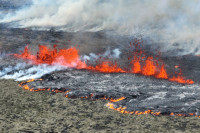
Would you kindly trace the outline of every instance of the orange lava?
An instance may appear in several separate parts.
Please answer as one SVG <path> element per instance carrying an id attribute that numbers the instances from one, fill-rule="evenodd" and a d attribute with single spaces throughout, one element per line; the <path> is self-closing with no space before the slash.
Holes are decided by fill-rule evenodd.
<path id="1" fill-rule="evenodd" d="M 109 104 L 108 102 L 106 106 L 111 109 L 119 112 L 123 114 L 132 114 L 139 115 L 150 114 L 155 116 L 159 116 L 162 115 L 161 112 L 153 112 L 152 110 L 148 110 L 141 112 L 143 111 L 129 111 L 125 110 L 128 108 L 124 107 L 120 107 L 116 108 L 113 103 L 116 102 L 120 101 L 125 99 L 125 97 L 121 97 L 121 98 L 113 100 L 110 100 Z M 200 116 L 196 115 L 195 113 L 183 114 L 178 114 L 178 113 L 176 114 L 172 112 L 173 113 L 168 114 L 171 116 L 180 116 L 178 117 L 183 116 L 194 116 L 200 118 Z"/>
<path id="2" fill-rule="evenodd" d="M 143 112 L 141 111 L 129 111 L 125 110 L 128 108 L 124 107 L 120 107 L 116 108 L 113 103 L 116 102 L 117 102 L 121 101 L 125 99 L 125 97 L 121 97 L 117 99 L 110 98 L 106 98 L 105 95 L 103 99 L 111 101 L 109 102 L 108 102 L 106 106 L 111 109 L 119 112 L 123 114 L 132 114 L 139 115 L 150 114 L 155 116 L 159 116 L 162 115 L 161 112 L 154 112 L 151 110 L 147 110 Z M 35 79 L 30 79 L 32 80 L 29 80 L 25 82 L 23 82 L 20 84 L 19 85 L 26 90 L 28 90 L 34 92 L 42 91 L 46 90 L 51 91 L 57 93 L 63 93 L 67 94 L 67 93 L 72 90 L 69 90 L 69 89 L 64 92 L 65 91 L 55 90 L 47 89 L 43 88 L 45 89 L 40 89 L 40 88 L 36 90 L 37 89 L 31 88 L 27 85 L 23 85 L 21 84 L 29 83 L 35 81 Z M 200 116 L 196 115 L 195 113 L 183 114 L 176 114 L 172 112 L 172 113 L 168 114 L 171 116 L 194 116 L 200 118 Z M 82 97 L 79 98 L 89 99 L 93 97 L 94 95 L 92 93 L 88 96 Z M 65 95 L 66 98 L 69 98 L 68 95 Z M 41 80 L 43 79 L 38 79 Z"/>
<path id="3" fill-rule="evenodd" d="M 114 64 L 108 61 L 103 61 L 102 63 L 94 67 L 92 66 L 88 66 L 87 69 L 90 70 L 102 72 L 107 73 L 125 73 L 124 69 L 123 71 L 120 67 L 118 67 L 117 63 Z"/>
<path id="4" fill-rule="evenodd" d="M 77 49 L 73 47 L 66 49 L 57 50 L 56 46 L 55 45 L 53 49 L 48 48 L 47 46 L 39 45 L 39 52 L 38 50 L 37 55 L 32 55 L 28 48 L 28 46 L 25 47 L 24 51 L 20 54 L 14 54 L 14 56 L 21 58 L 30 60 L 35 64 L 48 64 L 50 65 L 57 64 L 68 67 L 74 67 L 78 69 L 85 68 L 86 68 L 86 66 L 85 62 L 82 62 L 79 57 L 78 51 Z"/>
<path id="5" fill-rule="evenodd" d="M 141 65 L 139 59 L 138 59 L 135 57 L 133 61 L 131 63 L 133 64 L 131 72 L 136 74 L 141 72 Z"/>
<path id="6" fill-rule="evenodd" d="M 95 66 L 89 66 L 84 62 L 80 60 L 80 57 L 76 48 L 72 47 L 71 47 L 67 49 L 57 49 L 55 45 L 54 44 L 54 48 L 48 48 L 47 46 L 39 45 L 39 50 L 36 55 L 31 54 L 30 50 L 29 50 L 27 45 L 24 50 L 21 54 L 14 54 L 16 57 L 29 60 L 33 62 L 35 64 L 45 64 L 54 65 L 56 64 L 72 68 L 80 69 L 84 69 L 106 73 L 129 73 L 129 72 L 124 70 L 120 67 L 119 67 L 117 63 L 112 63 L 111 61 L 107 60 L 100 62 Z M 183 84 L 194 84 L 194 81 L 190 79 L 187 79 L 180 74 L 178 76 L 170 78 L 169 77 L 166 70 L 165 65 L 162 61 L 157 59 L 152 56 L 146 56 L 146 54 L 141 48 L 138 41 L 136 41 L 136 47 L 135 45 L 136 50 L 133 53 L 132 57 L 134 57 L 131 62 L 132 66 L 130 71 L 130 73 L 141 74 L 147 76 L 152 76 L 156 78 L 162 79 L 166 79 L 172 82 L 175 82 Z M 179 68 L 176 65 L 175 68 Z"/>
<path id="7" fill-rule="evenodd" d="M 146 76 L 150 76 L 155 75 L 156 71 L 156 67 L 153 60 L 153 57 L 148 57 L 145 62 L 145 66 L 143 67 L 142 74 Z"/>
<path id="8" fill-rule="evenodd" d="M 47 89 L 45 89 L 38 88 L 38 89 L 31 88 L 27 85 L 24 85 L 24 84 L 36 81 L 37 80 L 43 80 L 41 79 L 31 79 L 24 82 L 22 82 L 18 85 L 21 87 L 25 89 L 26 90 L 33 91 L 31 92 L 43 91 Z"/>
<path id="9" fill-rule="evenodd" d="M 117 102 L 121 101 L 125 99 L 125 97 L 123 97 L 113 100 L 112 98 L 109 103 L 108 102 L 106 106 L 111 109 L 114 110 L 115 110 L 121 113 L 126 114 L 134 114 L 138 115 L 147 114 L 160 115 L 160 112 L 152 112 L 151 110 L 143 111 L 145 112 L 137 111 L 129 111 L 125 110 L 128 108 L 124 107 L 121 107 L 115 108 L 113 103 L 116 102 Z"/>
<path id="10" fill-rule="evenodd" d="M 181 71 L 176 77 L 174 76 L 171 78 L 169 78 L 169 81 L 174 82 L 185 84 L 194 84 L 194 81 L 190 79 L 186 79 L 183 77 Z"/>
<path id="11" fill-rule="evenodd" d="M 186 78 L 181 75 L 183 74 L 180 74 L 176 77 L 169 78 L 168 74 L 166 70 L 165 65 L 161 59 L 156 59 L 152 56 L 146 56 L 146 53 L 141 49 L 140 44 L 138 40 L 135 40 L 137 41 L 133 43 L 133 45 L 135 49 L 134 53 L 133 51 L 133 55 L 134 59 L 131 62 L 132 66 L 131 69 L 131 73 L 140 74 L 147 76 L 152 76 L 159 79 L 164 79 L 168 80 L 172 82 L 175 82 L 183 84 L 194 84 L 194 81 L 190 79 L 184 79 Z M 179 68 L 179 66 L 175 66 L 175 68 Z M 161 66 L 160 68 L 160 64 L 162 64 Z"/>
<path id="12" fill-rule="evenodd" d="M 157 76 L 156 74 L 156 78 L 164 79 L 168 79 L 168 75 L 165 69 L 165 65 L 164 64 L 161 66 L 160 72 L 159 72 Z"/>
<path id="13" fill-rule="evenodd" d="M 116 99 L 111 99 L 113 98 L 109 99 L 111 102 L 116 102 L 121 101 L 125 99 L 125 97 L 123 97 Z"/>

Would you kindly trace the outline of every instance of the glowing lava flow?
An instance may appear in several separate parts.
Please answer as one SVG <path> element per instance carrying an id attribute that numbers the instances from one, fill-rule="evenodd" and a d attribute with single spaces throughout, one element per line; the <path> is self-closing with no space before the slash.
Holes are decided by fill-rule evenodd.
<path id="1" fill-rule="evenodd" d="M 92 66 L 88 66 L 87 69 L 90 70 L 102 72 L 107 73 L 124 73 L 127 72 L 123 70 L 119 67 L 118 67 L 117 63 L 113 64 L 111 62 L 107 61 L 103 61 L 101 64 L 94 67 Z"/>
<path id="2" fill-rule="evenodd" d="M 161 67 L 160 72 L 159 72 L 157 76 L 156 74 L 156 78 L 164 79 L 168 79 L 168 75 L 165 69 L 164 63 Z"/>
<path id="3" fill-rule="evenodd" d="M 37 80 L 43 80 L 41 79 L 31 79 L 25 82 L 22 82 L 18 85 L 21 87 L 25 89 L 26 90 L 33 91 L 31 92 L 43 91 L 47 89 L 45 89 L 38 88 L 38 89 L 31 88 L 27 85 L 24 85 L 24 84 L 36 81 Z"/>
<path id="4" fill-rule="evenodd" d="M 57 50 L 55 45 L 53 49 L 48 48 L 47 46 L 39 45 L 39 52 L 38 50 L 37 55 L 32 55 L 28 48 L 28 46 L 25 47 L 24 52 L 23 52 L 20 54 L 14 54 L 16 57 L 30 60 L 35 64 L 50 64 L 48 65 L 58 64 L 63 66 L 75 68 L 79 69 L 86 68 L 86 66 L 85 62 L 82 62 L 79 57 L 78 50 L 76 48 L 70 47 L 72 48 Z"/>
<path id="5" fill-rule="evenodd" d="M 125 99 L 125 97 L 121 97 L 117 99 L 110 98 L 106 98 L 105 95 L 103 98 L 99 98 L 102 99 L 106 100 L 111 101 L 107 103 L 106 106 L 111 109 L 119 112 L 123 114 L 132 114 L 139 115 L 150 114 L 156 116 L 160 116 L 163 114 L 160 112 L 153 112 L 152 110 L 148 110 L 141 112 L 143 111 L 129 111 L 125 110 L 128 108 L 124 107 L 117 107 L 117 109 L 113 103 L 118 102 L 119 102 Z M 33 79 L 29 80 L 25 82 L 22 82 L 18 85 L 21 87 L 25 89 L 26 90 L 28 90 L 34 92 L 43 91 L 45 90 L 57 93 L 65 93 L 65 97 L 68 98 L 70 98 L 67 93 L 71 91 L 70 89 L 59 89 L 61 90 L 53 89 L 45 89 L 47 88 L 42 89 L 38 88 L 38 89 L 31 88 L 27 85 L 24 85 L 24 84 L 36 81 L 37 80 L 43 80 L 41 79 Z M 176 114 L 172 112 L 172 113 L 168 114 L 171 116 L 194 116 L 200 118 L 200 116 L 196 115 L 195 113 L 183 114 Z M 91 94 L 89 96 L 85 96 L 79 97 L 82 99 L 93 99 L 91 98 L 95 95 Z"/>
<path id="6" fill-rule="evenodd" d="M 145 66 L 143 68 L 142 74 L 146 76 L 150 76 L 155 75 L 156 71 L 156 67 L 153 60 L 153 57 L 148 57 L 145 62 Z"/>
<path id="7" fill-rule="evenodd" d="M 138 58 L 136 57 L 134 57 L 134 60 L 132 60 L 131 64 L 133 64 L 131 72 L 136 74 L 141 72 L 141 65 Z"/>
<path id="8" fill-rule="evenodd" d="M 48 48 L 47 46 L 39 45 L 39 50 L 36 55 L 31 54 L 30 50 L 29 50 L 27 45 L 24 50 L 21 54 L 14 54 L 14 56 L 19 58 L 26 59 L 31 61 L 35 64 L 47 64 L 52 65 L 56 64 L 72 68 L 80 69 L 84 69 L 106 73 L 130 73 L 141 74 L 147 76 L 152 76 L 156 78 L 162 79 L 166 79 L 172 82 L 175 82 L 183 84 L 194 84 L 194 80 L 184 78 L 181 73 L 176 77 L 169 78 L 169 77 L 165 68 L 163 61 L 153 58 L 153 56 L 146 56 L 145 52 L 144 51 L 140 49 L 139 44 L 137 44 L 135 48 L 136 48 L 136 52 L 133 52 L 133 56 L 134 58 L 131 62 L 132 66 L 130 71 L 126 71 L 119 67 L 117 63 L 113 63 L 109 60 L 103 61 L 100 63 L 96 63 L 99 65 L 93 66 L 87 66 L 86 62 L 81 61 L 77 49 L 73 47 L 71 47 L 67 49 L 62 49 L 58 50 L 55 45 L 53 49 Z"/>
<path id="9" fill-rule="evenodd" d="M 121 107 L 115 108 L 114 104 L 112 103 L 121 101 L 125 99 L 125 97 L 121 97 L 121 98 L 113 100 L 110 100 L 109 104 L 108 102 L 106 106 L 111 109 L 114 110 L 115 110 L 121 113 L 126 114 L 134 114 L 139 115 L 146 114 L 159 115 L 162 113 L 158 112 L 154 112 L 150 110 L 144 111 L 145 112 L 137 111 L 129 111 L 125 110 L 128 108 L 124 107 Z"/>
<path id="10" fill-rule="evenodd" d="M 194 81 L 190 79 L 186 79 L 182 76 L 182 72 L 181 74 L 180 72 L 176 78 L 175 76 L 169 79 L 169 81 L 174 82 L 186 84 L 194 84 Z"/>
<path id="11" fill-rule="evenodd" d="M 123 114 L 132 114 L 139 115 L 150 114 L 155 116 L 159 116 L 163 114 L 160 112 L 153 112 L 152 110 L 148 110 L 141 112 L 143 111 L 129 111 L 125 110 L 128 108 L 124 107 L 120 107 L 116 108 L 113 103 L 116 102 L 117 102 L 121 101 L 125 99 L 125 97 L 121 97 L 121 98 L 113 100 L 109 100 L 111 101 L 107 103 L 106 106 L 111 109 L 119 112 Z M 194 113 L 184 114 L 180 114 L 178 113 L 176 114 L 172 112 L 173 113 L 168 114 L 171 116 L 185 116 L 183 117 L 190 116 L 194 116 L 200 118 L 200 116 L 199 116 Z"/>
<path id="12" fill-rule="evenodd" d="M 190 79 L 185 79 L 187 78 L 183 77 L 181 73 L 176 77 L 169 78 L 169 77 L 165 68 L 165 65 L 162 60 L 154 59 L 153 56 L 146 56 L 146 54 L 141 48 L 140 43 L 137 39 L 133 44 L 130 44 L 130 46 L 135 48 L 135 50 L 136 51 L 132 52 L 134 57 L 131 62 L 132 65 L 131 70 L 130 72 L 132 73 L 145 75 L 146 76 L 152 76 L 159 79 L 166 79 L 172 82 L 175 82 L 183 84 L 194 84 L 194 81 Z M 160 63 L 161 65 L 161 66 L 159 65 Z"/>

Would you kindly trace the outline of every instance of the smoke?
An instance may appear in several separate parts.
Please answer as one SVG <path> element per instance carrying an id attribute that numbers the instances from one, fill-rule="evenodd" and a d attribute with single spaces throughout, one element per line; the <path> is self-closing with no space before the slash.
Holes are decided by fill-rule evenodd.
<path id="1" fill-rule="evenodd" d="M 46 74 L 48 74 L 52 72 L 63 70 L 68 68 L 72 68 L 77 66 L 77 63 L 75 62 L 70 65 L 69 66 L 69 67 L 61 65 L 63 64 L 58 62 L 63 62 L 61 57 L 57 62 L 52 65 L 43 64 L 37 65 L 32 65 L 32 63 L 18 63 L 15 65 L 10 65 L 6 67 L 4 65 L 0 71 L 0 79 L 13 79 L 17 81 L 21 81 L 31 79 L 36 79 L 41 77 Z M 120 50 L 116 48 L 117 49 L 110 50 L 110 48 L 103 53 L 104 54 L 99 54 L 97 55 L 93 53 L 90 53 L 89 56 L 87 55 L 80 56 L 83 61 L 96 61 L 101 58 L 111 58 L 116 59 L 114 58 L 119 58 L 120 54 L 121 54 Z"/>
<path id="2" fill-rule="evenodd" d="M 6 64 L 2 62 L 0 69 L 0 79 L 13 79 L 17 81 L 21 81 L 31 79 L 36 79 L 41 77 L 46 74 L 48 74 L 52 72 L 58 71 L 66 69 L 75 68 L 79 68 L 80 62 L 81 61 L 92 61 L 90 62 L 96 61 L 99 59 L 105 58 L 112 59 L 118 59 L 121 53 L 119 49 L 117 48 L 116 48 L 112 50 L 109 47 L 104 53 L 100 54 L 96 55 L 98 54 L 91 53 L 88 55 L 83 55 L 81 56 L 81 60 L 76 60 L 73 62 L 69 64 L 65 63 L 66 62 L 63 56 L 60 56 L 54 63 L 50 65 L 46 64 L 41 64 L 37 65 L 32 63 L 34 62 L 30 61 L 25 63 L 26 62 L 20 62 L 20 64 L 17 60 L 9 61 L 14 63 L 13 64 L 7 65 Z M 2 60 L 9 57 L 9 56 L 2 54 L 0 57 L 1 61 Z"/>
<path id="3" fill-rule="evenodd" d="M 0 22 L 4 23 L 9 22 L 16 22 L 21 27 L 50 27 L 55 27 L 60 30 L 71 31 L 101 31 L 99 30 L 111 31 L 118 34 L 132 36 L 140 34 L 144 36 L 144 38 L 149 38 L 153 41 L 153 45 L 158 45 L 161 49 L 161 51 L 168 51 L 172 49 L 179 49 L 184 54 L 194 53 L 195 54 L 200 54 L 198 48 L 200 44 L 200 37 L 199 39 L 200 31 L 200 18 L 199 14 L 200 10 L 200 1 L 196 0 L 189 1 L 185 0 L 133 0 L 86 0 L 42 0 L 44 1 L 37 0 L 33 0 L 31 5 L 16 11 L 15 13 L 10 13 L 5 16 Z"/>
<path id="4" fill-rule="evenodd" d="M 0 79 L 15 79 L 17 81 L 21 81 L 30 79 L 34 79 L 42 77 L 44 75 L 52 72 L 61 70 L 66 69 L 66 67 L 58 66 L 60 65 L 55 65 L 51 66 L 46 64 L 42 64 L 40 65 L 34 66 L 30 64 L 23 63 L 19 63 L 15 66 L 11 66 L 5 67 L 1 70 L 0 71 Z"/>
<path id="5" fill-rule="evenodd" d="M 121 51 L 117 48 L 112 50 L 111 51 L 109 47 L 103 54 L 98 54 L 98 55 L 94 53 L 90 53 L 89 55 L 85 55 L 81 56 L 81 60 L 86 61 L 97 61 L 99 59 L 104 58 L 102 59 L 107 58 L 112 59 L 116 59 L 120 57 Z"/>

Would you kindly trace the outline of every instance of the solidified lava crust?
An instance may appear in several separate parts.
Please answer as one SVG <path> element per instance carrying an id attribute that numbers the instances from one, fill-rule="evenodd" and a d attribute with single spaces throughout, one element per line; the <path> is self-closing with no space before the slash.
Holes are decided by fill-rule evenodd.
<path id="1" fill-rule="evenodd" d="M 198 85 L 195 84 L 191 85 L 186 85 L 174 83 L 164 80 L 130 74 L 122 73 L 111 73 L 113 74 L 105 73 L 93 72 L 85 70 L 64 70 L 47 74 L 40 78 L 43 80 L 36 80 L 22 84 L 26 85 L 36 91 L 41 88 L 46 88 L 50 90 L 58 90 L 54 92 L 63 92 L 66 90 L 62 88 L 69 88 L 65 94 L 66 97 L 71 98 L 86 98 L 95 100 L 96 99 L 104 99 L 108 100 L 113 99 L 117 99 L 123 97 L 125 97 L 121 100 L 110 103 L 112 103 L 109 108 L 114 109 L 122 113 L 130 113 L 134 111 L 144 112 L 148 110 L 152 112 L 145 112 L 148 114 L 155 114 L 157 111 L 160 114 L 174 115 L 175 114 L 182 114 L 182 116 L 186 116 L 187 114 L 194 115 L 198 115 L 198 107 L 200 104 L 200 91 Z M 142 113 L 135 112 L 135 114 L 144 114 Z"/>

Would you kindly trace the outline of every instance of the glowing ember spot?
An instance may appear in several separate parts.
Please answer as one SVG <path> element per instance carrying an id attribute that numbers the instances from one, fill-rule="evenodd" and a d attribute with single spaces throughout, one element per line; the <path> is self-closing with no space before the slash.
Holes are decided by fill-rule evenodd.
<path id="1" fill-rule="evenodd" d="M 25 85 L 22 87 L 26 90 L 30 90 L 30 89 L 28 85 Z"/>
<path id="2" fill-rule="evenodd" d="M 34 89 L 33 88 L 28 91 L 34 92 L 45 91 L 47 89 L 43 88 Z"/>
<path id="3" fill-rule="evenodd" d="M 151 112 L 151 114 L 157 116 L 161 115 L 161 112 Z"/>
<path id="4" fill-rule="evenodd" d="M 168 79 L 168 75 L 165 69 L 164 63 L 161 67 L 159 74 L 155 77 L 157 78 L 166 79 Z"/>
<path id="5" fill-rule="evenodd" d="M 89 99 L 93 97 L 95 95 L 91 93 L 89 96 L 82 96 L 79 98 L 85 99 Z M 67 95 L 67 97 L 68 97 L 68 96 Z"/>
<path id="6" fill-rule="evenodd" d="M 176 68 L 179 68 L 179 66 L 177 65 L 173 66 Z"/>
<path id="7" fill-rule="evenodd" d="M 94 66 L 96 67 L 88 66 L 87 69 L 90 70 L 97 71 L 107 73 L 122 73 L 126 72 L 123 70 L 119 67 L 118 67 L 117 63 L 114 64 L 108 61 L 103 61 L 100 65 Z"/>
<path id="8" fill-rule="evenodd" d="M 121 101 L 125 99 L 125 97 L 123 97 L 116 99 L 112 99 L 111 97 L 110 101 L 112 102 L 116 102 Z"/>
<path id="9" fill-rule="evenodd" d="M 29 79 L 31 80 L 27 80 L 26 83 L 35 82 L 33 81 L 39 80 L 43 80 L 41 79 Z"/>
<path id="10" fill-rule="evenodd" d="M 142 74 L 146 76 L 150 76 L 155 75 L 156 69 L 156 67 L 153 61 L 153 57 L 148 57 L 146 61 L 144 62 L 146 63 L 144 67 L 143 66 Z"/>
<path id="11" fill-rule="evenodd" d="M 157 116 L 161 115 L 161 112 L 154 112 L 151 110 L 147 110 L 143 112 L 139 111 L 128 111 L 127 112 L 126 107 L 121 107 L 115 108 L 113 103 L 109 103 L 111 102 L 107 103 L 107 105 L 106 106 L 111 109 L 114 110 L 115 110 L 121 113 L 126 114 L 134 114 L 138 115 L 151 114 Z"/>

